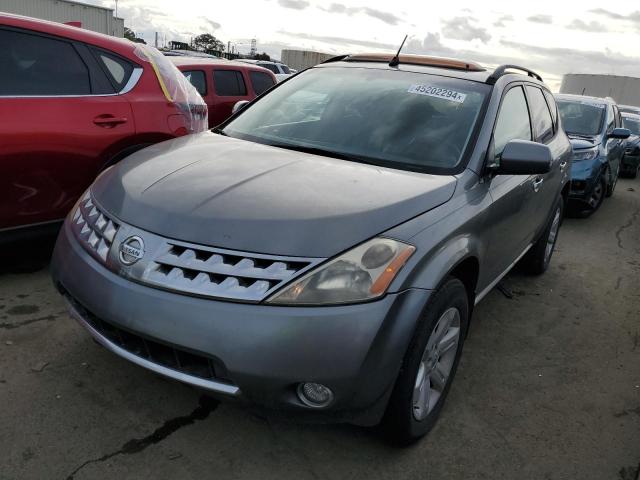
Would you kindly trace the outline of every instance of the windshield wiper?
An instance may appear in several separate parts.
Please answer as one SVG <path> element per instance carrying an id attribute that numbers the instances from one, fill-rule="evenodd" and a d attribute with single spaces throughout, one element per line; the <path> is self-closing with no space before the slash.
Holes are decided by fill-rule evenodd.
<path id="1" fill-rule="evenodd" d="M 212 132 L 223 136 L 229 136 L 228 134 L 221 129 L 217 127 L 211 129 Z"/>
<path id="2" fill-rule="evenodd" d="M 380 165 L 373 160 L 367 157 L 357 156 L 318 147 L 300 145 L 281 143 L 267 143 L 267 145 L 284 149 L 306 153 L 329 157 L 344 160 L 373 165 Z"/>

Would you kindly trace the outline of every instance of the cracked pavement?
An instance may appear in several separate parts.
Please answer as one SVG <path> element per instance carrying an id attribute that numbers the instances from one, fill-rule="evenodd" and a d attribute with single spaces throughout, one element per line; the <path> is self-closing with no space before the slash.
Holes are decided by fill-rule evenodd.
<path id="1" fill-rule="evenodd" d="M 66 313 L 45 268 L 31 273 L 0 273 L 0 480 L 27 479 L 213 478 L 222 479 L 370 479 L 375 478 L 440 479 L 597 479 L 638 480 L 640 473 L 640 189 L 637 181 L 621 179 L 614 195 L 591 219 L 566 219 L 549 272 L 538 278 L 513 272 L 501 284 L 508 297 L 495 288 L 477 307 L 458 372 L 443 414 L 432 433 L 414 447 L 399 450 L 384 443 L 375 431 L 346 425 L 305 425 L 268 418 L 236 405 L 213 401 L 194 389 L 157 376 L 116 357 L 98 346 Z"/>

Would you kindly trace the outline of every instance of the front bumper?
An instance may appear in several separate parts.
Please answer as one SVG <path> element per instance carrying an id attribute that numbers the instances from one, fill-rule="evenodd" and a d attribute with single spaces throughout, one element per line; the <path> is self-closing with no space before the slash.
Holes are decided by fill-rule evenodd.
<path id="1" fill-rule="evenodd" d="M 572 162 L 569 198 L 573 200 L 588 201 L 591 196 L 596 185 L 598 169 L 597 167 L 597 160 L 582 160 Z"/>
<path id="2" fill-rule="evenodd" d="M 224 396 L 237 398 L 274 410 L 296 411 L 313 419 L 344 421 L 368 425 L 377 423 L 382 414 L 418 319 L 430 298 L 430 291 L 414 289 L 388 295 L 377 301 L 354 305 L 323 307 L 286 307 L 216 301 L 163 291 L 132 282 L 106 269 L 79 244 L 66 222 L 57 242 L 52 261 L 52 275 L 57 286 L 70 300 L 72 313 L 95 338 L 113 352 L 139 365 L 161 374 Z M 216 377 L 205 380 L 155 360 L 153 355 L 139 356 L 122 347 L 94 325 L 102 321 L 118 330 L 170 349 L 210 360 Z M 296 396 L 296 386 L 308 380 L 330 386 L 335 396 L 332 404 L 323 410 L 308 408 Z"/>

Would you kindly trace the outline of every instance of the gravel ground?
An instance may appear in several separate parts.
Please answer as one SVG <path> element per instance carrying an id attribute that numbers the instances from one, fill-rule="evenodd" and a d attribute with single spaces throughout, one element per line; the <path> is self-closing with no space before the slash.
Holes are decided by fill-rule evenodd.
<path id="1" fill-rule="evenodd" d="M 100 347 L 66 314 L 61 298 L 54 292 L 46 267 L 31 273 L 11 273 L 28 269 L 5 264 L 0 279 L 0 477 L 4 479 L 205 478 L 228 479 L 372 479 L 376 478 L 455 479 L 598 479 L 638 480 L 640 472 L 640 181 L 621 180 L 613 197 L 590 220 L 566 219 L 550 270 L 538 279 L 514 272 L 477 307 L 458 373 L 442 416 L 433 431 L 418 445 L 405 449 L 389 447 L 374 430 L 342 425 L 303 425 L 265 418 L 238 406 L 212 401 L 190 388 L 159 377 L 114 356 Z"/>

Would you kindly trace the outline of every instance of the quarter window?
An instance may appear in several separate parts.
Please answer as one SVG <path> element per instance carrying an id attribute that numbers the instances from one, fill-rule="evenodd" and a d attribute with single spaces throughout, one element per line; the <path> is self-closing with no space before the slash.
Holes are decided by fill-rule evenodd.
<path id="1" fill-rule="evenodd" d="M 513 139 L 532 140 L 531 127 L 527 105 L 524 93 L 522 87 L 514 87 L 507 92 L 503 99 L 494 132 L 494 148 L 495 160 L 499 159 L 507 143 Z"/>
<path id="2" fill-rule="evenodd" d="M 0 77 L 0 95 L 7 96 L 40 96 L 83 95 L 91 93 L 89 70 L 71 43 L 42 36 L 5 30 L 0 30 L 0 63 L 2 70 Z"/>
<path id="3" fill-rule="evenodd" d="M 535 130 L 539 141 L 544 143 L 553 137 L 553 122 L 548 107 L 541 89 L 539 88 L 528 85 L 526 88 L 530 102 L 531 113 Z"/>
<path id="4" fill-rule="evenodd" d="M 109 75 L 117 88 L 118 91 L 123 89 L 127 83 L 133 71 L 133 65 L 129 62 L 117 56 L 106 53 L 98 50 L 97 55 L 99 60 L 107 70 Z"/>
<path id="5" fill-rule="evenodd" d="M 207 93 L 206 78 L 204 71 L 198 70 L 194 70 L 192 71 L 184 71 L 183 74 L 187 79 L 196 89 L 201 96 L 206 96 Z"/>
<path id="6" fill-rule="evenodd" d="M 214 70 L 213 74 L 215 90 L 218 96 L 247 96 L 247 91 L 243 76 L 241 72 L 236 70 Z"/>
<path id="7" fill-rule="evenodd" d="M 543 90 L 548 105 L 550 110 L 553 122 L 554 127 L 554 131 L 557 131 L 558 127 L 558 113 L 557 106 L 555 100 L 553 96 L 549 91 Z"/>
<path id="8" fill-rule="evenodd" d="M 607 133 L 611 133 L 615 127 L 615 116 L 611 104 L 607 105 Z"/>
<path id="9" fill-rule="evenodd" d="M 274 82 L 272 77 L 266 73 L 257 71 L 250 71 L 249 74 L 252 85 L 256 95 L 259 95 L 273 86 Z"/>

